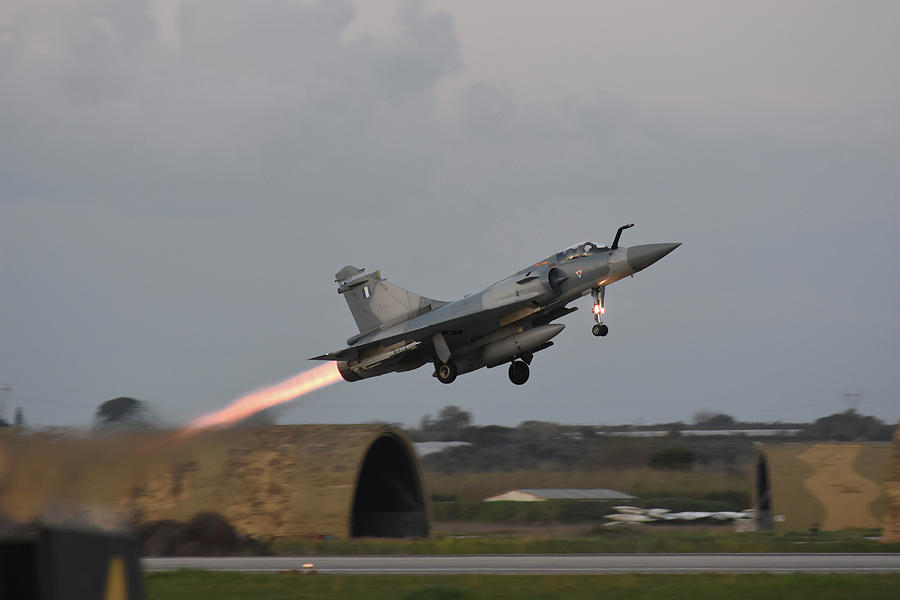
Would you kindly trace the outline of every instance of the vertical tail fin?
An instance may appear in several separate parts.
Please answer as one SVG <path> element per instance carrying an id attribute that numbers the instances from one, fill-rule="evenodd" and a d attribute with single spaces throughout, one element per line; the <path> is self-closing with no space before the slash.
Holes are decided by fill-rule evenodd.
<path id="1" fill-rule="evenodd" d="M 446 304 L 446 302 L 423 297 L 388 282 L 381 277 L 380 270 L 370 274 L 363 269 L 352 266 L 346 266 L 335 274 L 335 280 L 338 285 L 338 293 L 343 295 L 354 318 L 361 334 L 366 334 L 413 317 Z M 361 336 L 353 336 L 357 339 Z"/>

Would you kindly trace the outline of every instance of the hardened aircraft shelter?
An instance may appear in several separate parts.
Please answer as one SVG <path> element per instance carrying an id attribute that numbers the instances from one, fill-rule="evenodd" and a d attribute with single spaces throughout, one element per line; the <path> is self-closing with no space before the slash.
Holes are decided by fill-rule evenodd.
<path id="1" fill-rule="evenodd" d="M 900 542 L 900 427 L 898 427 L 893 439 L 885 488 L 887 497 L 887 520 L 884 533 L 884 541 L 889 542 Z"/>
<path id="2" fill-rule="evenodd" d="M 30 435 L 9 429 L 0 434 L 0 511 L 15 520 L 77 518 L 96 523 L 121 521 L 146 522 L 168 519 L 186 521 L 199 512 L 214 511 L 224 515 L 240 533 L 258 536 L 428 537 L 430 526 L 421 470 L 412 446 L 402 432 L 381 425 L 293 425 L 255 429 L 208 432 L 185 438 L 173 432 L 111 435 L 93 439 L 43 434 Z"/>
<path id="3" fill-rule="evenodd" d="M 887 508 L 890 485 L 888 475 L 892 453 L 891 442 L 823 442 L 819 443 L 792 443 L 759 445 L 755 473 L 755 505 L 758 528 L 784 531 L 833 530 L 851 528 L 877 528 L 885 526 L 888 516 Z"/>

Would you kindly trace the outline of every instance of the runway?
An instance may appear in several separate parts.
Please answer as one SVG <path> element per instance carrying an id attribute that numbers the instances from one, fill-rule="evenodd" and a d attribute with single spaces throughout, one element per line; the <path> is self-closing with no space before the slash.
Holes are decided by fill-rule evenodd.
<path id="1" fill-rule="evenodd" d="M 621 554 L 479 555 L 315 556 L 239 557 L 173 557 L 143 558 L 142 563 L 145 571 L 158 571 L 184 569 L 257 572 L 274 572 L 296 570 L 314 570 L 319 573 L 348 574 L 590 574 L 617 573 L 752 573 L 756 572 L 779 573 L 797 572 L 810 573 L 881 573 L 900 572 L 900 554 L 833 554 L 823 553 L 773 554 L 750 553 L 746 554 Z M 304 569 L 303 564 L 314 564 L 313 569 Z"/>

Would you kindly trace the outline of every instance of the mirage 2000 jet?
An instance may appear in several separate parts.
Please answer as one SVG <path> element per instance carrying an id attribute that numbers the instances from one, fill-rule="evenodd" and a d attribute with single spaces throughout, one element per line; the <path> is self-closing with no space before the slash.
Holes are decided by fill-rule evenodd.
<path id="1" fill-rule="evenodd" d="M 336 361 L 341 376 L 349 382 L 393 372 L 410 371 L 430 362 L 434 364 L 434 377 L 444 384 L 452 383 L 460 374 L 510 363 L 508 373 L 512 383 L 522 385 L 528 380 L 534 354 L 553 345 L 552 339 L 566 327 L 554 321 L 576 310 L 566 305 L 589 293 L 593 298 L 593 335 L 606 336 L 609 328 L 602 321 L 606 286 L 646 268 L 677 248 L 680 243 L 662 243 L 620 247 L 619 242 L 623 230 L 634 226 L 630 224 L 619 227 L 611 246 L 585 242 L 548 257 L 511 275 L 479 292 L 451 302 L 435 300 L 414 294 L 383 279 L 379 271 L 371 272 L 348 265 L 335 274 L 339 294 L 343 294 L 361 332 L 347 340 L 348 348 L 313 358 Z"/>

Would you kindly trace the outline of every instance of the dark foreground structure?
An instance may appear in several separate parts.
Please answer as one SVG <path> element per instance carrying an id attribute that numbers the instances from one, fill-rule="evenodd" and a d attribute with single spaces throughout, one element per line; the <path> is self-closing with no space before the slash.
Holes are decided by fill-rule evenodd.
<path id="1" fill-rule="evenodd" d="M 123 534 L 97 531 L 49 528 L 44 527 L 27 532 L 23 532 L 0 538 L 0 598 L 14 600 L 139 600 L 144 597 L 136 542 L 133 537 Z"/>
<path id="2" fill-rule="evenodd" d="M 214 512 L 224 515 L 240 534 L 269 538 L 284 536 L 357 537 L 428 537 L 431 523 L 420 466 L 410 443 L 400 431 L 381 425 L 293 425 L 251 430 L 211 432 L 184 439 L 173 433 L 131 434 L 88 439 L 16 434 L 0 434 L 0 511 L 21 522 L 60 512 L 104 525 L 171 520 L 186 522 L 199 512 Z"/>

